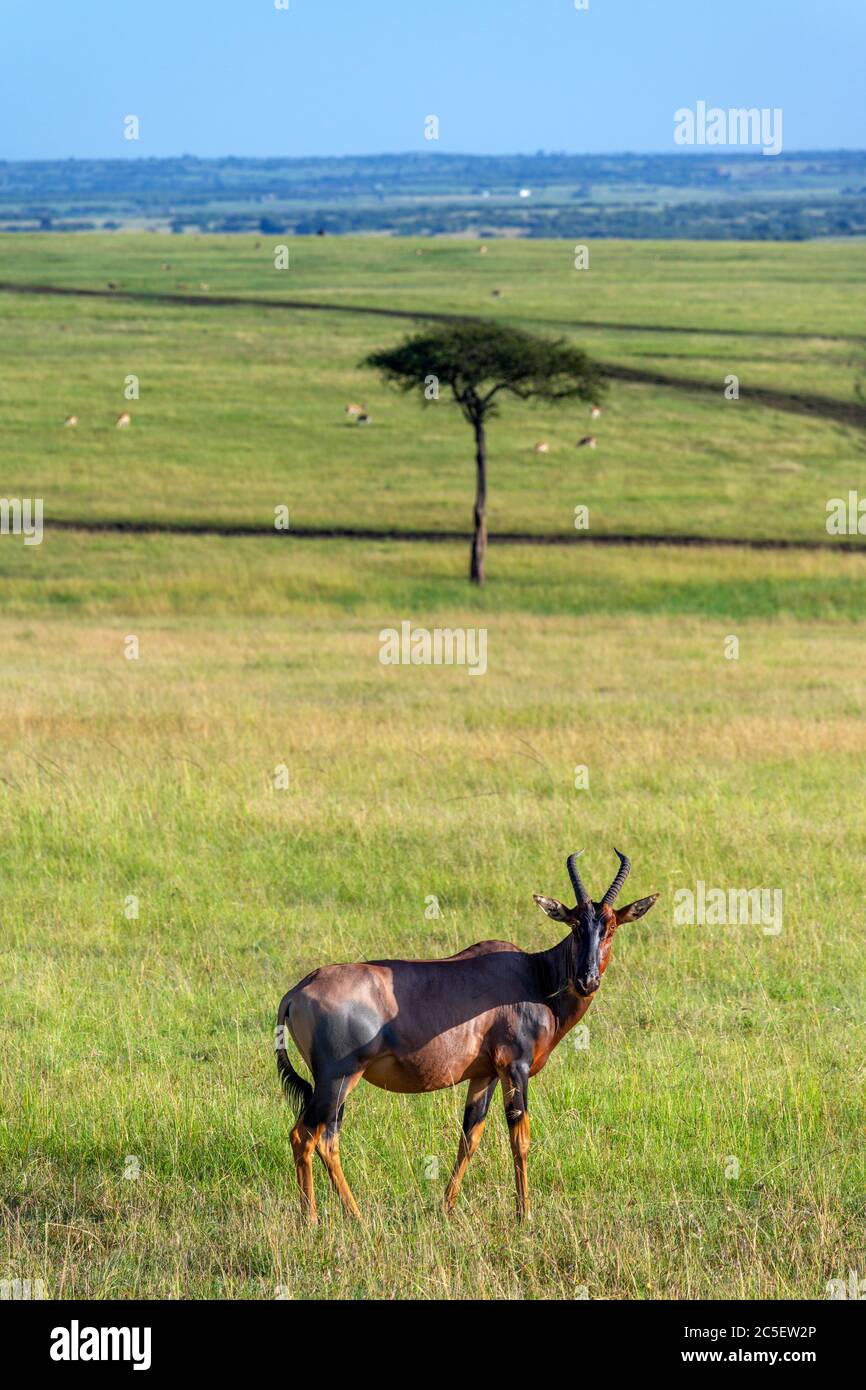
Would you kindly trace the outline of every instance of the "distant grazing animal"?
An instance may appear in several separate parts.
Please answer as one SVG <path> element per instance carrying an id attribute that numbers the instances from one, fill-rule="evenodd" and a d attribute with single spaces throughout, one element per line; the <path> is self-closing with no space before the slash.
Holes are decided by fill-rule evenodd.
<path id="1" fill-rule="evenodd" d="M 132 416 L 127 412 L 123 412 L 116 418 L 116 426 L 119 428 L 130 426 Z"/>
<path id="2" fill-rule="evenodd" d="M 585 447 L 595 448 L 597 443 L 596 437 L 591 435 L 581 438 L 578 442 L 578 447 Z"/>
<path id="3" fill-rule="evenodd" d="M 534 452 L 537 454 L 547 454 L 549 451 L 549 444 L 545 441 L 540 441 L 535 443 L 534 448 Z"/>
<path id="4" fill-rule="evenodd" d="M 479 255 L 485 255 L 488 253 L 488 249 L 486 245 L 481 245 L 479 248 Z"/>
<path id="5" fill-rule="evenodd" d="M 356 423 L 359 425 L 364 425 L 372 423 L 372 416 L 366 413 L 361 413 L 356 418 Z"/>
<path id="6" fill-rule="evenodd" d="M 491 293 L 493 297 L 501 297 L 503 292 L 502 290 L 497 288 L 498 289 L 493 289 Z"/>
<path id="7" fill-rule="evenodd" d="M 365 413 L 366 407 L 355 403 L 350 403 L 346 405 L 345 410 L 346 415 L 350 416 L 358 416 Z"/>
<path id="8" fill-rule="evenodd" d="M 592 406 L 590 413 L 592 419 L 600 418 L 602 411 L 600 407 L 596 406 Z"/>
<path id="9" fill-rule="evenodd" d="M 112 291 L 117 289 L 117 282 L 107 282 L 107 287 Z"/>
<path id="10" fill-rule="evenodd" d="M 64 422 L 64 426 L 68 427 L 72 427 L 76 426 L 79 422 L 78 417 L 74 415 L 70 415 L 65 418 Z"/>
<path id="11" fill-rule="evenodd" d="M 453 1209 L 468 1164 L 479 1143 L 491 1098 L 501 1080 L 516 1179 L 518 1220 L 528 1213 L 527 1157 L 529 1149 L 528 1080 L 543 1068 L 552 1050 L 586 1013 L 610 959 L 612 937 L 620 924 L 640 919 L 657 901 L 657 893 L 616 911 L 613 905 L 631 869 L 629 858 L 615 850 L 621 863 L 609 888 L 599 901 L 591 900 L 577 869 L 578 854 L 570 854 L 566 865 L 577 900 L 573 909 L 552 898 L 535 895 L 536 904 L 553 920 L 569 925 L 567 938 L 549 949 L 530 953 L 508 942 L 489 939 L 441 960 L 385 960 L 324 966 L 310 973 L 284 996 L 278 1008 L 275 1046 L 277 1066 L 285 1094 L 300 1107 L 290 1138 L 303 1211 L 311 1222 L 317 1221 L 312 1156 L 318 1152 L 347 1213 L 360 1215 L 340 1163 L 339 1138 L 346 1098 L 362 1078 L 383 1090 L 416 1094 L 469 1082 L 457 1159 L 443 1200 L 446 1213 Z M 313 1086 L 296 1072 L 288 1057 L 287 1044 L 291 1037 L 313 1075 Z"/>
<path id="12" fill-rule="evenodd" d="M 166 271 L 171 269 L 171 263 L 165 262 L 167 263 L 162 263 L 161 268 L 162 270 Z"/>

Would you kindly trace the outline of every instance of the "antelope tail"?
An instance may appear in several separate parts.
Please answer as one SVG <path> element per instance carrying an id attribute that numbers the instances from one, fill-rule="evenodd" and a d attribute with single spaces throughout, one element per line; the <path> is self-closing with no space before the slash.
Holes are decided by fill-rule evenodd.
<path id="1" fill-rule="evenodd" d="M 290 1062 L 286 1046 L 288 1033 L 286 1019 L 289 1013 L 292 996 L 292 990 L 282 998 L 278 1011 L 275 1035 L 275 1050 L 277 1067 L 282 1087 L 287 1099 L 294 1102 L 299 1116 L 312 1098 L 313 1089 L 309 1082 L 297 1073 Z"/>

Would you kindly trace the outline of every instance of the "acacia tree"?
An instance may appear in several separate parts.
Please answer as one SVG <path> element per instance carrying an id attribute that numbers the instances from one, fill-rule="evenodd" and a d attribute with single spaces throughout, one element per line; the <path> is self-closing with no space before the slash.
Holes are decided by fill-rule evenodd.
<path id="1" fill-rule="evenodd" d="M 470 570 L 470 581 L 484 584 L 487 541 L 486 503 L 487 495 L 487 465 L 486 422 L 498 413 L 499 400 L 505 393 L 523 400 L 534 399 L 549 403 L 576 399 L 597 404 L 605 388 L 600 369 L 585 353 L 560 339 L 539 338 L 517 329 L 485 321 L 469 320 L 451 323 L 411 337 L 395 347 L 372 353 L 359 365 L 376 368 L 386 380 L 407 393 L 419 389 L 425 401 L 438 398 L 439 387 L 447 387 L 475 433 L 476 485 Z"/>

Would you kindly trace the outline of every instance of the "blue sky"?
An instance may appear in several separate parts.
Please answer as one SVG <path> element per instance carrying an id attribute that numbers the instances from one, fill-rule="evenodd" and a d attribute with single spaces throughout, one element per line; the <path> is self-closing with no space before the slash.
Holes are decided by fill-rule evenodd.
<path id="1" fill-rule="evenodd" d="M 709 105 L 783 108 L 785 149 L 866 148 L 866 0 L 589 0 L 589 10 L 578 11 L 573 0 L 289 0 L 289 10 L 276 10 L 273 0 L 0 0 L 0 158 L 137 157 L 172 155 L 326 155 L 431 149 L 423 134 L 425 117 L 435 113 L 441 123 L 437 150 L 481 153 L 532 152 L 538 149 L 584 152 L 672 150 L 673 111 L 703 98 Z M 139 141 L 123 139 L 123 118 L 132 113 L 141 120 Z"/>

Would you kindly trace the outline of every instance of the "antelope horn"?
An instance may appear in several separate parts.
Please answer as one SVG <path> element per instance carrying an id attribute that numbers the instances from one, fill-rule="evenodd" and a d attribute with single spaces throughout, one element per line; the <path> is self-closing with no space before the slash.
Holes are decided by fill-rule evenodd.
<path id="1" fill-rule="evenodd" d="M 576 897 L 578 906 L 590 902 L 589 894 L 583 884 L 578 870 L 576 865 L 576 861 L 584 851 L 580 851 L 569 856 L 567 860 L 567 868 Z"/>
<path id="2" fill-rule="evenodd" d="M 602 900 L 604 904 L 613 905 L 631 870 L 631 860 L 614 847 L 614 852 L 618 855 L 620 862 L 620 868 Z"/>

